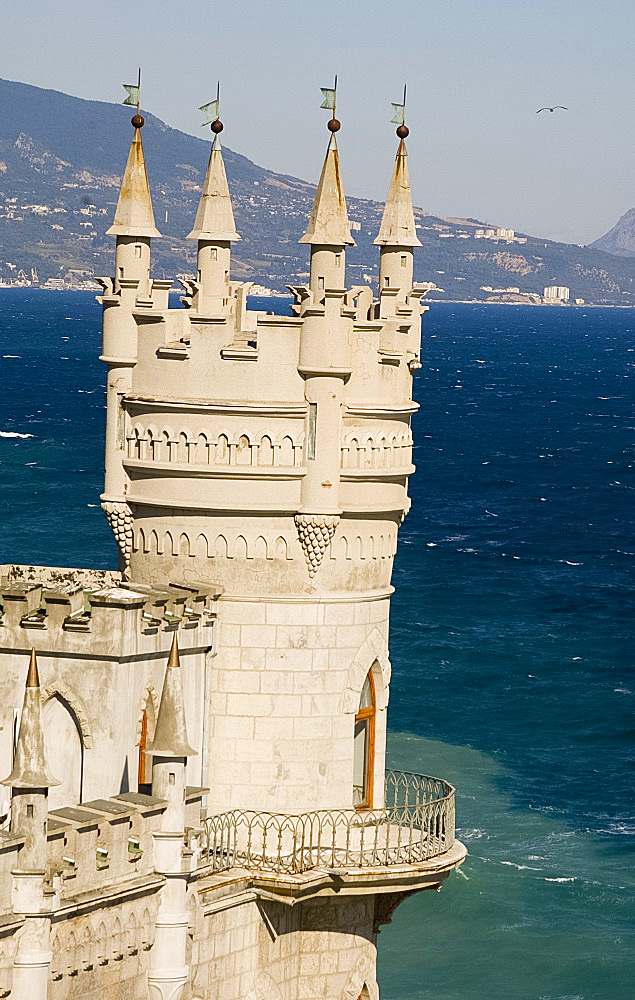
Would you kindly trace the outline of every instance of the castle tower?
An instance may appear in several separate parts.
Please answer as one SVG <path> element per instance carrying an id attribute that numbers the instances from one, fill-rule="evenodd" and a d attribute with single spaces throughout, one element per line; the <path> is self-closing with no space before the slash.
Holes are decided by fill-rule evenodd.
<path id="1" fill-rule="evenodd" d="M 131 373 L 137 359 L 137 323 L 134 317 L 135 311 L 151 309 L 156 288 L 164 292 L 163 302 L 167 307 L 167 292 L 172 282 L 152 282 L 150 275 L 151 238 L 161 236 L 155 225 L 141 134 L 144 120 L 137 110 L 131 121 L 134 132 L 123 176 L 113 224 L 106 233 L 116 237 L 115 278 L 98 279 L 105 293 L 98 298 L 103 307 L 103 351 L 101 359 L 107 366 L 107 402 L 105 478 L 102 505 L 119 547 L 121 569 L 125 571 L 130 557 L 132 534 L 132 518 L 126 503 L 127 478 L 121 465 L 125 444 L 122 429 L 121 401 L 131 385 Z"/>
<path id="2" fill-rule="evenodd" d="M 311 246 L 310 286 L 296 290 L 292 317 L 261 316 L 235 309 L 240 289 L 231 284 L 229 308 L 208 317 L 196 307 L 214 286 L 204 267 L 226 270 L 224 263 L 207 258 L 208 249 L 228 254 L 234 227 L 220 148 L 213 148 L 194 230 L 204 265 L 186 311 L 132 310 L 139 345 L 129 390 L 121 400 L 128 451 L 122 462 L 134 530 L 129 576 L 132 582 L 153 586 L 211 580 L 222 588 L 219 645 L 213 680 L 210 755 L 214 808 L 224 810 L 250 803 L 260 809 L 349 807 L 352 801 L 382 805 L 384 792 L 385 722 L 390 671 L 387 648 L 390 581 L 398 528 L 408 506 L 407 477 L 412 472 L 410 418 L 414 408 L 410 365 L 418 359 L 422 289 L 402 288 L 399 318 L 379 320 L 368 289 L 345 289 L 344 251 L 351 241 L 335 136 L 340 122 L 330 120 L 331 137 L 306 234 L 301 240 Z M 373 733 L 361 726 L 357 744 L 353 735 L 363 689 L 372 691 Z M 409 237 L 395 234 L 388 252 Z M 403 160 L 400 156 L 398 180 L 403 178 Z"/>

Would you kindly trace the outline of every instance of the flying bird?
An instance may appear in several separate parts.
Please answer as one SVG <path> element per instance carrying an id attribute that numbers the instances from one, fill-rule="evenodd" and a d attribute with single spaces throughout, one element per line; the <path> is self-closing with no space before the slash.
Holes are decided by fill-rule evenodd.
<path id="1" fill-rule="evenodd" d="M 544 107 L 538 110 L 536 113 L 539 113 L 543 111 L 548 111 L 552 113 L 557 109 L 569 110 L 568 109 L 568 108 L 564 106 L 556 106 L 554 107 Z"/>

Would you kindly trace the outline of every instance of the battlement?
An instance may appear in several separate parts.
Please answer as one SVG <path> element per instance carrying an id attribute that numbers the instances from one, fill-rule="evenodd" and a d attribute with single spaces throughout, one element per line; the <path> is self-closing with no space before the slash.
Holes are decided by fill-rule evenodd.
<path id="1" fill-rule="evenodd" d="M 129 395 L 156 396 L 158 387 L 172 385 L 178 380 L 181 400 L 221 403 L 302 402 L 304 398 L 303 370 L 315 367 L 310 345 L 314 342 L 313 328 L 319 332 L 319 370 L 342 372 L 351 382 L 346 398 L 353 403 L 369 398 L 369 393 L 386 404 L 386 383 L 380 372 L 384 366 L 408 368 L 419 362 L 420 318 L 427 307 L 420 304 L 431 285 L 413 287 L 408 296 L 399 296 L 399 289 L 385 289 L 380 299 L 375 301 L 368 287 L 327 291 L 318 303 L 309 289 L 293 288 L 294 302 L 290 304 L 291 316 L 276 316 L 244 310 L 240 327 L 234 325 L 232 316 L 204 316 L 192 310 L 150 308 L 130 313 L 136 327 L 134 366 Z M 393 406 L 410 398 L 410 383 L 408 379 L 390 388 Z M 370 359 L 374 357 L 376 365 L 373 381 L 381 380 L 369 387 Z M 112 364 L 117 360 L 104 344 L 103 360 Z M 390 294 L 394 309 L 385 308 L 384 298 Z M 325 352 L 324 335 L 334 341 Z M 346 325 L 353 325 L 352 341 Z M 342 321 L 346 324 L 341 334 L 338 327 Z M 364 387 L 358 398 L 360 378 Z M 320 358 L 328 354 L 328 364 Z M 110 325 L 105 315 L 105 330 Z"/>
<path id="2" fill-rule="evenodd" d="M 130 792 L 104 799 L 98 799 L 60 807 L 49 812 L 47 826 L 47 854 L 45 885 L 53 910 L 72 902 L 88 904 L 90 895 L 107 895 L 109 886 L 124 894 L 127 886 L 155 874 L 155 861 L 152 835 L 161 829 L 161 818 L 167 807 L 166 801 L 150 794 Z M 0 921 L 12 908 L 11 872 L 19 868 L 18 856 L 25 838 L 0 829 Z M 186 828 L 198 829 L 200 825 L 201 800 L 207 789 L 190 786 L 185 790 Z"/>
<path id="3" fill-rule="evenodd" d="M 198 631 L 211 628 L 216 618 L 216 604 L 222 589 L 205 584 L 187 586 L 180 584 L 155 589 L 143 585 L 123 584 L 119 572 L 12 565 L 0 566 L 0 642 L 10 642 L 9 634 L 18 639 L 22 629 L 21 645 L 38 631 L 46 632 L 45 644 L 50 648 L 74 648 L 91 657 L 108 656 L 115 638 L 120 640 L 116 656 L 120 658 L 130 652 L 131 643 L 137 649 L 139 641 L 163 631 L 173 631 L 175 627 L 181 627 L 193 646 L 203 641 L 196 638 Z M 86 634 L 90 635 L 90 647 L 86 647 Z"/>

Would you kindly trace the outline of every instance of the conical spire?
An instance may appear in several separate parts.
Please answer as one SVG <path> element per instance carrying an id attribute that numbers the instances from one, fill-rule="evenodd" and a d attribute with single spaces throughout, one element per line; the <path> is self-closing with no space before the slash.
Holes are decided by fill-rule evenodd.
<path id="1" fill-rule="evenodd" d="M 41 696 L 35 650 L 32 650 L 26 683 L 24 700 L 15 754 L 14 766 L 10 775 L 1 782 L 12 787 L 25 789 L 32 788 L 42 789 L 61 784 L 49 772 L 45 756 L 44 739 L 41 720 Z"/>
<path id="2" fill-rule="evenodd" d="M 374 241 L 374 245 L 411 248 L 422 245 L 416 234 L 407 161 L 407 155 L 404 138 L 401 138 L 399 144 L 393 173 L 378 236 Z"/>
<path id="3" fill-rule="evenodd" d="M 298 243 L 328 246 L 356 245 L 351 235 L 345 199 L 341 179 L 338 150 L 335 136 L 333 133 L 328 147 L 306 232 Z"/>
<path id="4" fill-rule="evenodd" d="M 237 241 L 241 239 L 236 231 L 230 194 L 224 164 L 219 136 L 216 135 L 211 149 L 210 156 L 193 230 L 188 235 L 189 239 L 216 241 Z"/>
<path id="5" fill-rule="evenodd" d="M 161 236 L 155 225 L 140 128 L 135 126 L 134 133 L 127 162 L 123 176 L 113 225 L 107 231 L 107 235 L 121 236 L 156 237 Z"/>
<path id="6" fill-rule="evenodd" d="M 175 632 L 166 671 L 153 741 L 146 748 L 146 754 L 161 757 L 182 757 L 191 756 L 197 753 L 189 744 L 187 734 L 184 701 L 177 637 Z"/>

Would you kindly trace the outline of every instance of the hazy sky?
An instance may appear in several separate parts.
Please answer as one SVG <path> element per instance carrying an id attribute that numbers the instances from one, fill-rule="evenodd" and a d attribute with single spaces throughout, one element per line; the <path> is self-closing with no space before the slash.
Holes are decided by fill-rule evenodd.
<path id="1" fill-rule="evenodd" d="M 327 137 L 319 89 L 339 74 L 338 116 L 343 123 L 339 141 L 347 194 L 384 199 L 396 143 L 389 102 L 399 100 L 404 81 L 408 84 L 409 163 L 415 203 L 437 214 L 467 216 L 568 242 L 586 243 L 603 234 L 635 201 L 635 4 L 630 0 L 388 0 L 299 0 L 274 3 L 248 0 L 81 0 L 4 2 L 2 8 L 1 76 L 83 97 L 116 102 L 124 96 L 119 84 L 134 81 L 139 63 L 143 69 L 143 105 L 172 126 L 201 136 L 199 105 L 212 99 L 220 77 L 225 144 L 266 167 L 316 182 Z M 567 104 L 569 112 L 534 113 L 545 104 Z"/>

